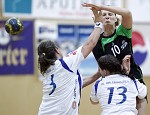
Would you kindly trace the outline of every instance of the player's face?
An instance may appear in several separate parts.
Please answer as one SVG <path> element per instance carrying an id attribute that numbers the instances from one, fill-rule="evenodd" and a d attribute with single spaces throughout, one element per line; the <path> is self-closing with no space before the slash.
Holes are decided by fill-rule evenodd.
<path id="1" fill-rule="evenodd" d="M 115 25 L 115 23 L 117 20 L 116 15 L 114 13 L 104 10 L 102 10 L 103 24 L 105 25 L 103 26 L 108 25 Z"/>

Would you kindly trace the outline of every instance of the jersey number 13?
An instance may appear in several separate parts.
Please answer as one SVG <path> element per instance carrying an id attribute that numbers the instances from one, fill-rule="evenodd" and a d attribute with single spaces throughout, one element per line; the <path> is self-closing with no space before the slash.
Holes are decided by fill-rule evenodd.
<path id="1" fill-rule="evenodd" d="M 115 104 L 121 104 L 125 102 L 127 97 L 126 97 L 125 93 L 127 92 L 127 88 L 123 86 L 119 87 L 118 86 L 117 90 L 122 90 L 122 93 L 119 93 L 117 94 L 122 96 L 122 100 L 119 102 Z M 114 87 L 110 87 L 106 89 L 109 90 L 110 90 L 108 101 L 108 104 L 110 104 L 112 100 L 114 92 Z"/>

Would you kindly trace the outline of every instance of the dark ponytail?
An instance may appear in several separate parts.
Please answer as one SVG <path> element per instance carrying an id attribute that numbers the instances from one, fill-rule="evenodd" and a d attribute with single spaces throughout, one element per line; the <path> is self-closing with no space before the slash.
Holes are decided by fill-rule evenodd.
<path id="1" fill-rule="evenodd" d="M 43 43 L 42 41 L 38 47 L 38 57 L 39 55 L 38 60 L 38 66 L 40 70 L 41 74 L 44 74 L 48 68 L 52 65 L 54 65 L 56 60 L 57 60 L 56 53 L 56 48 L 57 48 L 54 42 L 50 41 L 44 41 Z"/>

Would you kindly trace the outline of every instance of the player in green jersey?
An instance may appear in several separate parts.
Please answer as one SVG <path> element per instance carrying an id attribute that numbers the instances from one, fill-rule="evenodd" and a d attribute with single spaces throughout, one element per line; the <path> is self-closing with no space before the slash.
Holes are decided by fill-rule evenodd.
<path id="1" fill-rule="evenodd" d="M 98 11 L 101 11 L 102 13 L 103 21 L 104 31 L 101 35 L 97 44 L 93 50 L 94 57 L 95 57 L 97 61 L 101 56 L 105 55 L 110 54 L 116 57 L 122 62 L 127 59 L 130 59 L 130 66 L 131 70 L 129 72 L 127 67 L 124 66 L 124 70 L 125 68 L 128 74 L 129 73 L 130 76 L 133 76 L 139 80 L 140 82 L 145 84 L 143 80 L 142 70 L 141 70 L 139 66 L 135 63 L 133 55 L 132 42 L 131 40 L 132 36 L 132 15 L 130 11 L 124 8 L 117 7 L 113 6 L 99 5 L 84 3 L 83 6 L 85 7 L 89 7 L 94 8 Z M 138 115 L 145 115 L 145 111 L 146 109 L 147 103 L 146 99 L 137 99 L 137 103 Z M 122 18 L 121 24 L 119 26 L 118 24 L 118 20 L 116 15 L 120 15 Z"/>

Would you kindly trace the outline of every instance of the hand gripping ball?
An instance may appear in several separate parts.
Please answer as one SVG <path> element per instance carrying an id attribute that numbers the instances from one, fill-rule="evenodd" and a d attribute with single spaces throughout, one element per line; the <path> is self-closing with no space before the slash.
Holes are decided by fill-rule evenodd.
<path id="1" fill-rule="evenodd" d="M 14 17 L 11 18 L 10 18 L 6 21 L 5 25 L 5 29 L 7 32 L 8 33 L 12 35 L 16 35 L 22 32 L 24 28 L 23 24 L 18 18 Z"/>

